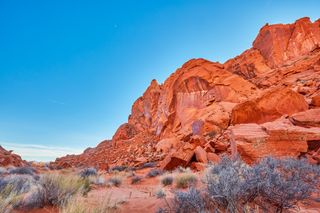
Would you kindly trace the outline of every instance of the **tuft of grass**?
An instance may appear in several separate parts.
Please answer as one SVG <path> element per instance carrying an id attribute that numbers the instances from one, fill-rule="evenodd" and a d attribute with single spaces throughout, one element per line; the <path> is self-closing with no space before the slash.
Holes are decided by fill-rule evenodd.
<path id="1" fill-rule="evenodd" d="M 75 175 L 61 175 L 57 173 L 53 173 L 49 174 L 46 174 L 40 177 L 40 184 L 44 187 L 46 195 L 46 202 L 49 204 L 57 206 L 61 206 L 67 203 L 71 197 L 80 192 L 84 194 L 86 194 L 90 189 L 90 184 L 88 179 L 84 179 L 79 177 Z"/>
<path id="2" fill-rule="evenodd" d="M 166 174 L 161 177 L 161 182 L 163 186 L 165 186 L 172 185 L 173 181 L 174 180 L 172 175 L 170 174 Z"/>
<path id="3" fill-rule="evenodd" d="M 131 180 L 131 183 L 134 184 L 141 182 L 142 178 L 141 176 L 133 176 Z"/>
<path id="4" fill-rule="evenodd" d="M 111 213 L 116 212 L 117 208 L 117 203 L 112 204 L 111 200 L 111 196 L 107 194 L 108 195 L 103 196 L 99 199 L 97 204 L 95 206 L 91 206 L 87 204 L 78 196 L 75 197 L 70 200 L 67 204 L 60 208 L 60 212 L 63 213 Z"/>
<path id="5" fill-rule="evenodd" d="M 155 177 L 160 175 L 164 172 L 162 170 L 158 169 L 153 169 L 149 171 L 147 175 L 147 177 Z"/>
<path id="6" fill-rule="evenodd" d="M 117 175 L 114 176 L 110 178 L 109 177 L 108 183 L 113 186 L 119 187 L 122 183 L 122 178 L 119 176 L 115 176 Z"/>
<path id="7" fill-rule="evenodd" d="M 175 179 L 175 183 L 177 188 L 187 188 L 193 186 L 197 183 L 198 180 L 195 174 L 190 171 L 185 171 L 187 172 L 183 172 L 176 175 Z"/>

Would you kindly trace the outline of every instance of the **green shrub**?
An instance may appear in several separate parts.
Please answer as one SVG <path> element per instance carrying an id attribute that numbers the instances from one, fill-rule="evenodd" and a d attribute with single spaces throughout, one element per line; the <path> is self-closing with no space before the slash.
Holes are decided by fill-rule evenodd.
<path id="1" fill-rule="evenodd" d="M 169 174 L 167 174 L 161 177 L 161 182 L 163 186 L 165 186 L 172 185 L 173 181 L 173 176 Z"/>

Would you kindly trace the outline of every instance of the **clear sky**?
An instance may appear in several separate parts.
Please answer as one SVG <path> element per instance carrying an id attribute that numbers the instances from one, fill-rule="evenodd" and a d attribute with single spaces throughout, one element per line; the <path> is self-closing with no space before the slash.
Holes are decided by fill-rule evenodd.
<path id="1" fill-rule="evenodd" d="M 290 23 L 301 17 L 309 16 L 313 21 L 320 17 L 320 1 L 288 1 L 268 0 L 260 1 L 169 0 L 95 1 L 66 1 L 0 0 L 0 145 L 13 150 L 27 160 L 50 160 L 67 153 L 78 153 L 89 146 L 93 147 L 102 140 L 111 138 L 119 125 L 126 122 L 133 102 L 143 93 L 153 78 L 162 82 L 187 60 L 199 57 L 222 62 L 239 54 L 250 47 L 260 28 L 266 23 Z"/>

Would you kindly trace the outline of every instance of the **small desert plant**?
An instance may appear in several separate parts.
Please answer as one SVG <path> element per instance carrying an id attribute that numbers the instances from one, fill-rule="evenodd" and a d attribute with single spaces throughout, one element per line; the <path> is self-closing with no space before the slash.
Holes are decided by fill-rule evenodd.
<path id="1" fill-rule="evenodd" d="M 124 171 L 129 167 L 122 165 L 118 166 L 115 166 L 109 169 L 109 172 L 112 172 L 110 173 L 115 172 L 120 172 Z"/>
<path id="2" fill-rule="evenodd" d="M 161 182 L 163 186 L 165 186 L 172 185 L 173 181 L 173 176 L 169 174 L 165 174 L 165 175 L 161 177 Z"/>
<path id="3" fill-rule="evenodd" d="M 191 213 L 206 212 L 210 212 L 209 202 L 206 199 L 200 192 L 200 191 L 193 188 L 190 188 L 188 191 L 184 192 L 177 192 L 175 193 L 174 206 L 175 212 L 184 213 Z"/>
<path id="4" fill-rule="evenodd" d="M 9 169 L 9 173 L 12 174 L 20 174 L 31 175 L 35 175 L 36 171 L 34 168 L 30 167 L 16 167 L 18 168 L 13 168 Z"/>
<path id="5" fill-rule="evenodd" d="M 158 164 L 155 162 L 149 162 L 145 163 L 138 168 L 140 169 L 149 168 L 153 168 Z"/>
<path id="6" fill-rule="evenodd" d="M 122 183 L 122 178 L 119 176 L 114 176 L 110 178 L 109 177 L 108 183 L 113 186 L 119 187 Z"/>
<path id="7" fill-rule="evenodd" d="M 161 199 L 166 197 L 166 191 L 165 193 L 164 189 L 160 188 L 156 190 L 155 194 L 158 199 Z"/>
<path id="8" fill-rule="evenodd" d="M 183 172 L 176 175 L 175 179 L 175 183 L 177 188 L 186 188 L 192 186 L 194 186 L 197 182 L 197 178 L 195 174 L 190 171 L 186 171 L 188 172 Z"/>
<path id="9" fill-rule="evenodd" d="M 62 175 L 55 173 L 51 173 L 53 174 L 46 174 L 42 176 L 41 175 L 40 182 L 43 187 L 44 187 L 46 196 L 46 202 L 49 204 L 57 206 L 65 205 L 73 195 L 77 194 L 78 192 L 82 192 L 83 194 L 87 193 L 90 189 L 90 184 L 88 180 L 89 179 L 81 179 L 80 177 L 73 175 Z"/>
<path id="10" fill-rule="evenodd" d="M 134 184 L 141 182 L 142 178 L 141 176 L 133 176 L 131 179 L 131 183 Z"/>
<path id="11" fill-rule="evenodd" d="M 152 169 L 148 172 L 147 177 L 155 177 L 160 175 L 164 172 L 162 170 L 158 169 Z"/>
<path id="12" fill-rule="evenodd" d="M 90 176 L 96 176 L 97 174 L 97 170 L 94 168 L 86 168 L 79 172 L 80 177 L 85 178 L 89 177 Z"/>

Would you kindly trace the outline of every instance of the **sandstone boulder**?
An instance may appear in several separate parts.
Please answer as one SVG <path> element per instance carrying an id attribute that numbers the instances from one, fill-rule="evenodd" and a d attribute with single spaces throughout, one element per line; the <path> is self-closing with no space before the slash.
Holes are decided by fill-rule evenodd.
<path id="1" fill-rule="evenodd" d="M 241 124 L 230 127 L 229 129 L 234 139 L 231 143 L 234 143 L 237 152 L 246 162 L 251 163 L 256 161 L 266 156 L 271 156 L 280 157 L 287 156 L 296 157 L 308 151 L 308 141 L 320 141 L 320 128 L 313 127 L 311 128 L 306 128 L 294 125 L 287 119 L 282 118 L 272 122 L 268 122 L 260 125 L 258 124 Z"/>
<path id="2" fill-rule="evenodd" d="M 259 124 L 274 120 L 286 114 L 290 115 L 300 111 L 304 111 L 308 109 L 308 105 L 303 96 L 299 94 L 288 88 L 277 88 L 270 91 L 265 92 L 261 97 L 242 103 L 234 107 L 232 111 L 231 124 L 250 123 L 257 123 Z"/>
<path id="3" fill-rule="evenodd" d="M 195 150 L 195 156 L 197 161 L 201 163 L 208 163 L 207 154 L 205 150 L 200 146 L 197 146 Z"/>

